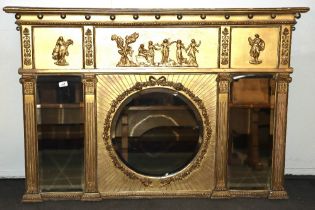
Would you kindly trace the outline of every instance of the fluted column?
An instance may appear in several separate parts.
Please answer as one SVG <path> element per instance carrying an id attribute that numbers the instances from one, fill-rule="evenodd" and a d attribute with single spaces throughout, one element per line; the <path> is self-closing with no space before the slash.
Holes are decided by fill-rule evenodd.
<path id="1" fill-rule="evenodd" d="M 287 115 L 288 93 L 289 82 L 291 82 L 291 78 L 288 74 L 280 73 L 275 76 L 276 84 L 276 90 L 275 97 L 276 95 L 275 104 L 275 124 L 273 142 L 273 153 L 272 164 L 271 187 L 271 191 L 269 197 L 271 199 L 283 199 L 288 197 L 286 192 L 284 188 L 284 178 L 285 156 L 286 129 Z"/>
<path id="2" fill-rule="evenodd" d="M 83 80 L 84 88 L 84 96 L 85 120 L 84 124 L 85 130 L 84 158 L 85 178 L 85 184 L 84 193 L 81 200 L 88 201 L 92 201 L 101 199 L 100 195 L 98 191 L 97 182 L 97 148 L 96 125 L 96 97 L 95 97 L 97 78 L 93 75 L 85 75 Z"/>
<path id="3" fill-rule="evenodd" d="M 217 131 L 216 154 L 216 166 L 215 170 L 216 176 L 216 184 L 215 189 L 212 195 L 212 198 L 229 198 L 230 194 L 227 188 L 227 161 L 228 139 L 228 123 L 229 101 L 229 97 L 231 77 L 229 73 L 219 73 L 217 79 L 217 92 L 218 96 L 217 109 Z"/>
<path id="4" fill-rule="evenodd" d="M 26 187 L 26 191 L 23 197 L 22 202 L 38 202 L 42 201 L 41 197 L 39 193 L 39 186 L 38 153 L 37 125 L 36 120 L 36 104 L 35 100 L 36 80 L 35 76 L 27 75 L 23 75 L 20 81 L 22 85 L 23 89 L 23 98 L 24 120 L 24 130 L 25 152 L 25 167 Z"/>

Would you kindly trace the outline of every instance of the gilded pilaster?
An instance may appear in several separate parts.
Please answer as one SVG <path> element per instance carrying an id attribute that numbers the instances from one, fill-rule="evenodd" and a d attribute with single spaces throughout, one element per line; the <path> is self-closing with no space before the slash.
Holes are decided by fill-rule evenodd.
<path id="1" fill-rule="evenodd" d="M 284 178 L 285 156 L 285 152 L 286 130 L 287 112 L 288 94 L 288 86 L 291 81 L 291 77 L 287 74 L 277 74 L 275 77 L 276 82 L 276 86 L 275 117 L 275 123 L 273 145 L 273 155 L 272 168 L 271 187 L 271 191 L 269 197 L 271 199 L 283 199 L 288 197 L 286 192 L 284 188 Z"/>
<path id="2" fill-rule="evenodd" d="M 85 142 L 84 157 L 85 179 L 85 184 L 84 193 L 82 197 L 82 201 L 93 201 L 101 199 L 100 195 L 98 191 L 97 182 L 97 149 L 96 126 L 96 99 L 95 95 L 96 91 L 95 92 L 97 80 L 94 75 L 85 75 L 83 80 L 84 88 L 84 96 L 85 118 Z"/>
<path id="3" fill-rule="evenodd" d="M 36 117 L 36 104 L 35 100 L 36 80 L 35 76 L 24 76 L 19 80 L 22 84 L 23 88 L 23 96 L 24 118 L 24 128 L 25 150 L 25 165 L 26 187 L 26 192 L 23 197 L 23 202 L 39 202 L 42 200 L 39 191 L 39 185 L 38 162 L 38 142 L 37 138 Z"/>
<path id="4" fill-rule="evenodd" d="M 218 96 L 217 115 L 217 132 L 216 155 L 216 184 L 215 189 L 212 195 L 212 198 L 229 198 L 230 194 L 227 188 L 227 161 L 228 139 L 228 122 L 229 100 L 230 85 L 231 79 L 231 75 L 227 73 L 219 73 L 217 79 Z"/>

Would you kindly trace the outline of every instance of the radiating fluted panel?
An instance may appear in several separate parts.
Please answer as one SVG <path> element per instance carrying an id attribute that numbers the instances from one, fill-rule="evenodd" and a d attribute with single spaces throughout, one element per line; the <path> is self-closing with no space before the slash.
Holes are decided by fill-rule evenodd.
<path id="1" fill-rule="evenodd" d="M 210 74 L 169 74 L 165 75 L 161 74 L 150 75 L 142 74 L 135 75 L 131 74 L 118 74 L 114 75 L 104 75 L 98 76 L 97 91 L 97 122 L 98 152 L 98 182 L 99 190 L 104 197 L 131 196 L 191 196 L 195 195 L 204 196 L 209 196 L 214 188 L 214 170 L 216 127 L 216 101 L 217 95 L 216 80 L 216 75 Z M 109 151 L 108 146 L 110 139 L 104 135 L 104 128 L 105 120 L 109 110 L 115 106 L 115 113 L 120 104 L 124 102 L 128 97 L 136 92 L 133 88 L 136 84 L 143 85 L 142 89 L 153 88 L 165 88 L 177 90 L 189 99 L 199 112 L 203 119 L 204 137 L 200 150 L 194 159 L 185 168 L 171 176 L 168 180 L 147 177 L 134 172 L 124 165 L 122 170 L 121 163 L 117 164 L 117 160 L 114 161 Z M 129 93 L 124 97 L 120 98 L 125 92 Z M 178 88 L 178 83 L 183 86 Z M 209 133 L 208 142 L 206 139 Z"/>

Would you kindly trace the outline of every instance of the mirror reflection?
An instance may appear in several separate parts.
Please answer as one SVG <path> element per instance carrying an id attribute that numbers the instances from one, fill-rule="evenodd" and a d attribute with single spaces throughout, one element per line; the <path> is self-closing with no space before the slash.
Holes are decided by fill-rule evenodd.
<path id="1" fill-rule="evenodd" d="M 166 176 L 179 171 L 189 164 L 198 151 L 202 137 L 202 122 L 197 111 L 187 98 L 179 93 L 171 90 L 155 89 L 144 90 L 130 97 L 122 106 L 113 119 L 112 142 L 115 150 L 119 157 L 128 167 L 137 172 L 144 175 L 159 177 Z"/>
<path id="2" fill-rule="evenodd" d="M 228 162 L 228 184 L 231 189 L 265 189 L 269 188 L 270 178 L 270 174 L 272 159 L 273 133 L 274 94 L 275 89 L 275 85 L 271 75 L 236 75 L 231 84 L 231 94 L 229 110 L 230 115 L 229 120 L 229 139 Z"/>
<path id="3" fill-rule="evenodd" d="M 83 103 L 83 92 L 82 88 L 81 77 L 77 76 L 39 76 L 37 80 L 37 106 L 37 126 L 39 157 L 39 165 L 40 191 L 82 191 L 84 146 L 84 126 Z"/>

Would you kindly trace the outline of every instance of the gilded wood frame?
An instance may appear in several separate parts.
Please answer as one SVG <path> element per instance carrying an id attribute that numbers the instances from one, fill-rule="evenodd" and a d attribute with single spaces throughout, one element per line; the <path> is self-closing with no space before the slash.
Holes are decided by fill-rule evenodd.
<path id="1" fill-rule="evenodd" d="M 36 202 L 49 199 L 70 199 L 97 200 L 101 199 L 98 188 L 97 169 L 97 128 L 96 99 L 97 75 L 108 75 L 131 74 L 137 75 L 148 74 L 174 75 L 189 74 L 217 74 L 217 106 L 216 127 L 215 174 L 213 178 L 216 182 L 213 191 L 204 194 L 203 196 L 215 198 L 248 197 L 267 197 L 271 199 L 280 199 L 287 198 L 287 194 L 283 186 L 285 142 L 286 130 L 286 122 L 288 95 L 288 84 L 291 80 L 290 75 L 293 70 L 290 65 L 291 38 L 294 25 L 302 12 L 307 12 L 310 8 L 280 8 L 246 9 L 168 9 L 161 10 L 149 9 L 143 10 L 133 9 L 85 9 L 63 8 L 39 8 L 5 7 L 5 12 L 15 13 L 16 23 L 21 36 L 21 42 L 22 66 L 19 70 L 23 91 L 25 146 L 26 192 L 22 201 L 29 202 Z M 38 165 L 38 154 L 35 105 L 36 107 L 36 75 L 53 75 L 63 74 L 82 75 L 82 81 L 84 85 L 85 121 L 85 183 L 84 192 L 74 193 L 43 193 L 39 192 Z M 266 191 L 232 191 L 227 188 L 227 153 L 228 109 L 229 85 L 231 81 L 231 73 L 269 73 L 275 75 L 276 88 L 274 144 L 272 167 L 272 176 L 271 189 Z M 167 68 L 130 68 L 116 67 L 96 69 L 96 57 L 97 49 L 95 42 L 95 27 L 125 28 L 165 28 L 169 27 L 186 28 L 197 28 L 216 27 L 219 31 L 218 68 L 201 68 L 195 67 L 183 68 L 177 67 Z M 35 69 L 34 40 L 33 28 L 38 26 L 50 28 L 55 27 L 82 27 L 82 54 L 83 58 L 82 69 L 66 68 L 51 68 Z M 232 29 L 236 27 L 240 28 L 253 27 L 279 27 L 279 42 L 277 47 L 278 59 L 277 68 L 231 68 L 231 45 L 233 33 Z M 156 193 L 142 193 L 143 196 L 155 197 Z M 193 196 L 187 192 L 186 196 Z M 177 197 L 177 193 L 170 196 Z"/>

